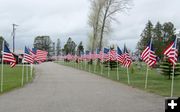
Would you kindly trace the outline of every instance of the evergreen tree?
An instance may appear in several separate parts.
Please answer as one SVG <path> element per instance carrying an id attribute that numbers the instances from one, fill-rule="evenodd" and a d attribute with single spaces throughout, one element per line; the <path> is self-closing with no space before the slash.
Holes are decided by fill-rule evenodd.
<path id="1" fill-rule="evenodd" d="M 141 35 L 141 38 L 139 42 L 138 43 L 137 47 L 140 52 L 142 52 L 146 46 L 147 44 L 153 36 L 153 25 L 151 21 L 149 20 L 147 24 L 146 25 L 146 26 Z"/>
<path id="2" fill-rule="evenodd" d="M 61 45 L 59 37 L 57 40 L 56 50 L 56 54 L 58 57 L 61 53 Z"/>
<path id="3" fill-rule="evenodd" d="M 64 49 L 63 50 L 65 55 L 70 54 L 74 55 L 75 54 L 75 50 L 77 45 L 76 44 L 71 38 L 72 37 L 69 37 L 65 45 L 64 44 Z"/>
<path id="4" fill-rule="evenodd" d="M 164 45 L 162 31 L 162 24 L 161 26 L 160 22 L 156 22 L 158 23 L 156 24 L 154 29 L 153 30 L 153 44 L 155 49 L 156 55 L 160 58 L 164 57 L 163 56 L 162 51 L 163 53 Z"/>
<path id="5" fill-rule="evenodd" d="M 81 41 L 78 46 L 77 51 L 77 55 L 80 56 L 81 56 L 81 53 L 84 52 L 84 48 L 82 42 L 83 41 Z"/>

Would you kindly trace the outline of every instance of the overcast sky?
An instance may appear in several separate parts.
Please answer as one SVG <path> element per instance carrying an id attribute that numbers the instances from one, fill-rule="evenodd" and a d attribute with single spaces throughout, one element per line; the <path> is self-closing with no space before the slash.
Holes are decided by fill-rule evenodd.
<path id="1" fill-rule="evenodd" d="M 60 38 L 63 45 L 68 38 L 68 37 L 72 37 L 78 44 L 82 40 L 84 44 L 86 44 L 87 36 L 90 28 L 89 28 L 87 23 L 89 10 L 90 5 L 88 0 L 0 0 L 1 7 L 0 8 L 0 35 L 4 37 L 10 43 L 10 47 L 12 47 L 12 39 L 11 35 L 12 29 L 12 24 L 14 23 L 19 25 L 16 31 L 16 48 L 20 49 L 26 45 L 32 47 L 33 41 L 35 36 L 42 35 L 48 35 L 55 41 Z M 148 20 L 151 20 L 155 24 L 158 20 L 162 23 L 172 21 L 176 28 L 180 30 L 180 0 L 133 0 L 132 3 L 132 9 L 125 13 L 120 13 L 122 14 L 117 15 L 117 20 L 120 22 L 114 22 L 112 26 L 113 29 L 111 34 L 109 37 L 111 42 L 117 44 L 122 47 L 125 42 L 129 48 L 133 50 L 136 46 L 136 44 L 140 37 L 140 35 Z"/>

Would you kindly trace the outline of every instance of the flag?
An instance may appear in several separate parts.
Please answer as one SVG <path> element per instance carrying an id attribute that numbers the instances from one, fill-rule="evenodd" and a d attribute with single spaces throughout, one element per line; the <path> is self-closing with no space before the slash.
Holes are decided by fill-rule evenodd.
<path id="1" fill-rule="evenodd" d="M 168 57 L 169 61 L 174 65 L 176 65 L 178 55 L 178 51 L 176 47 L 176 43 L 177 39 L 176 39 L 164 50 L 163 54 Z"/>
<path id="2" fill-rule="evenodd" d="M 38 61 L 43 61 L 41 62 L 46 61 L 48 52 L 46 51 L 41 50 L 37 50 L 36 53 L 36 57 Z"/>
<path id="3" fill-rule="evenodd" d="M 111 51 L 107 48 L 104 48 L 103 56 L 104 54 L 103 59 L 103 60 L 107 61 L 109 57 L 109 51 Z"/>
<path id="4" fill-rule="evenodd" d="M 141 55 L 141 59 L 146 63 L 147 63 L 147 65 L 151 67 L 155 65 L 156 63 L 156 57 L 152 44 L 152 39 L 148 44 L 144 51 L 143 51 Z"/>
<path id="5" fill-rule="evenodd" d="M 117 61 L 121 63 L 122 65 L 124 56 L 120 48 L 118 46 L 117 49 Z"/>
<path id="6" fill-rule="evenodd" d="M 116 51 L 114 50 L 110 50 L 109 54 L 110 52 L 109 57 L 110 62 L 111 61 L 115 61 L 116 59 Z"/>
<path id="7" fill-rule="evenodd" d="M 3 53 L 2 58 L 2 60 L 5 62 L 9 62 L 11 67 L 14 67 L 16 64 L 16 60 L 14 56 L 10 51 L 6 44 L 4 44 L 4 49 L 2 55 Z"/>
<path id="8" fill-rule="evenodd" d="M 28 63 L 32 63 L 30 64 L 34 63 L 34 61 L 33 57 L 30 53 L 28 48 L 26 46 L 25 48 L 24 57 L 24 61 Z"/>
<path id="9" fill-rule="evenodd" d="M 123 56 L 124 54 L 123 59 L 123 63 L 122 63 L 124 67 L 128 67 L 129 68 L 132 62 L 131 58 L 125 45 L 124 46 L 124 52 Z"/>

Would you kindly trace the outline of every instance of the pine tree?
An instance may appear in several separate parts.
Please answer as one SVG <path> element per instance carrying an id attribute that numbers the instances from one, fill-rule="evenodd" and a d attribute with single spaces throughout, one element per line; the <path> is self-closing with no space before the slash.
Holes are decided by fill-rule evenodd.
<path id="1" fill-rule="evenodd" d="M 61 45 L 59 37 L 57 40 L 56 50 L 56 54 L 58 57 L 61 53 Z"/>
<path id="2" fill-rule="evenodd" d="M 156 55 L 160 58 L 164 57 L 163 56 L 162 53 L 165 46 L 164 45 L 162 31 L 162 24 L 161 26 L 160 22 L 156 22 L 158 23 L 156 24 L 154 29 L 153 30 L 153 44 L 155 49 Z"/>
<path id="3" fill-rule="evenodd" d="M 147 44 L 153 36 L 153 25 L 151 21 L 149 20 L 147 24 L 146 25 L 146 26 L 141 35 L 141 38 L 139 42 L 138 43 L 137 47 L 140 52 L 142 52 L 146 46 Z"/>

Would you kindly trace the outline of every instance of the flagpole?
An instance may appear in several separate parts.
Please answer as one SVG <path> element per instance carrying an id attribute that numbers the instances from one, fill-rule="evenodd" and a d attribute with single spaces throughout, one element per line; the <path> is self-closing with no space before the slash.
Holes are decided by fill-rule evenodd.
<path id="1" fill-rule="evenodd" d="M 174 80 L 175 68 L 175 64 L 173 62 L 173 71 L 172 78 L 171 91 L 171 97 L 173 97 L 174 85 Z M 177 39 L 176 37 L 175 44 L 175 48 L 176 50 L 177 44 Z M 175 52 L 177 51 L 173 51 Z"/>
<path id="2" fill-rule="evenodd" d="M 171 91 L 171 97 L 173 97 L 173 93 L 174 85 L 174 74 L 175 70 L 174 69 L 175 69 L 175 65 L 173 64 L 173 71 L 172 78 Z"/>
<path id="3" fill-rule="evenodd" d="M 145 89 L 147 89 L 148 77 L 149 70 L 148 65 L 147 63 L 147 66 L 146 76 L 145 83 Z M 152 39 L 151 37 L 150 44 L 150 49 L 151 51 L 152 43 Z M 150 52 L 148 55 L 148 58 L 150 58 Z"/>
<path id="4" fill-rule="evenodd" d="M 110 77 L 110 46 L 109 48 L 109 55 L 108 59 L 109 57 L 108 68 L 108 77 Z"/>
<path id="5" fill-rule="evenodd" d="M 1 68 L 2 66 L 1 71 L 1 92 L 3 92 L 3 77 L 4 73 L 3 66 L 4 68 L 3 63 L 3 59 L 4 47 L 4 41 L 3 39 L 2 50 L 2 61 L 1 66 L 2 64 Z"/>
<path id="6" fill-rule="evenodd" d="M 24 61 L 22 59 L 23 64 L 22 69 L 22 79 L 21 86 L 23 86 L 24 80 Z"/>
<path id="7" fill-rule="evenodd" d="M 31 74 L 31 81 L 33 77 L 32 75 L 33 69 L 33 64 L 31 64 L 31 72 L 30 70 Z"/>
<path id="8" fill-rule="evenodd" d="M 119 80 L 119 68 L 118 59 L 117 62 L 117 80 Z"/>
<path id="9" fill-rule="evenodd" d="M 147 66 L 146 76 L 145 85 L 145 89 L 147 89 L 147 85 L 148 75 L 149 68 L 148 70 L 148 64 Z"/>
<path id="10" fill-rule="evenodd" d="M 91 60 L 89 63 L 89 73 L 90 71 L 90 64 Z M 91 59 L 91 52 L 90 54 L 90 61 Z"/>
<path id="11" fill-rule="evenodd" d="M 26 80 L 28 83 L 28 77 L 29 79 L 28 74 L 28 62 L 26 65 Z"/>
<path id="12" fill-rule="evenodd" d="M 102 60 L 101 65 L 101 76 L 103 73 L 103 64 L 104 54 L 104 50 L 102 50 L 102 58 L 101 62 Z"/>
<path id="13" fill-rule="evenodd" d="M 127 72 L 128 84 L 130 84 L 129 72 L 129 68 L 127 66 Z"/>
<path id="14" fill-rule="evenodd" d="M 84 59 L 85 65 L 85 72 L 87 68 L 86 63 L 86 56 L 84 56 L 85 60 Z"/>

